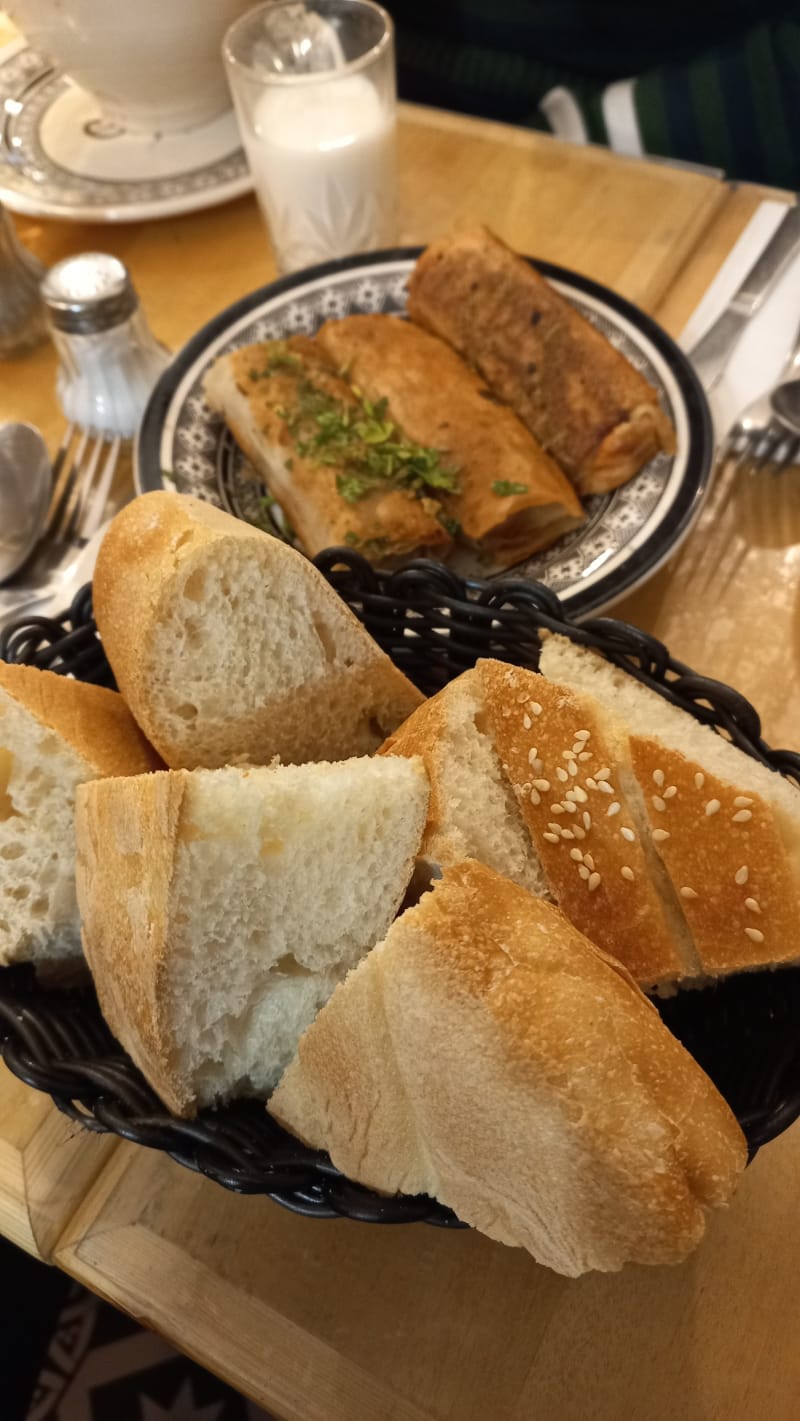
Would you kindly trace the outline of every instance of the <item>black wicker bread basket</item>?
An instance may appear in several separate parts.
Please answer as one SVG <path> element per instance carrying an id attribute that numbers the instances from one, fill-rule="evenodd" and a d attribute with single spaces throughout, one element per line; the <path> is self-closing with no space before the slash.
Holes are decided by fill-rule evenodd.
<path id="1" fill-rule="evenodd" d="M 414 1222 L 460 1227 L 454 1215 L 428 1198 L 384 1198 L 345 1179 L 324 1155 L 308 1149 L 280 1129 L 258 1102 L 238 1102 L 185 1123 L 170 1116 L 106 1028 L 91 991 L 46 991 L 27 968 L 0 969 L 0 1046 L 6 1066 L 27 1084 L 51 1095 L 59 1109 L 92 1131 L 114 1133 L 136 1143 L 155 1148 L 234 1191 L 266 1194 L 293 1211 L 316 1217 L 345 1217 L 370 1222 Z M 800 754 L 771 749 L 763 742 L 758 714 L 736 691 L 698 675 L 672 659 L 661 642 L 626 624 L 601 617 L 576 626 L 566 621 L 557 597 L 542 585 L 513 580 L 467 584 L 441 565 L 420 559 L 391 574 L 378 573 L 352 549 L 333 549 L 315 559 L 318 567 L 393 660 L 428 695 L 485 655 L 537 669 L 540 630 L 545 627 L 597 648 L 635 677 L 732 739 L 743 751 L 800 783 Z M 683 992 L 656 1003 L 667 1025 L 711 1076 L 739 1118 L 752 1154 L 800 1116 L 800 968 L 738 975 L 706 989 Z M 91 587 L 85 587 L 62 618 L 30 618 L 0 636 L 0 658 L 35 665 L 108 686 L 114 683 L 92 620 Z"/>

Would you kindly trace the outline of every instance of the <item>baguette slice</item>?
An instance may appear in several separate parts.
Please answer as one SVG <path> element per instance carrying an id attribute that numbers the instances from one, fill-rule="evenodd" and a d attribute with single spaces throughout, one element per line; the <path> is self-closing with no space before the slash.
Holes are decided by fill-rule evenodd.
<path id="1" fill-rule="evenodd" d="M 77 806 L 77 880 L 85 949 L 105 1019 L 168 1108 L 180 1116 L 238 1094 L 266 1095 L 295 1051 L 297 1040 L 343 975 L 386 932 L 410 879 L 427 809 L 428 785 L 420 763 L 358 758 L 339 764 L 163 773 L 141 778 L 100 781 L 80 789 Z"/>
<path id="2" fill-rule="evenodd" d="M 631 762 L 626 728 L 589 697 L 530 671 L 489 659 L 477 663 L 490 730 L 500 761 L 513 788 L 554 898 L 571 922 L 596 944 L 616 957 L 642 986 L 653 987 L 700 975 L 700 967 L 684 917 L 652 837 Z"/>
<path id="3" fill-rule="evenodd" d="M 303 556 L 272 537 L 192 497 L 158 491 L 136 499 L 115 517 L 101 545 L 94 578 L 94 610 L 104 647 L 122 693 L 136 719 L 171 768 L 217 767 L 240 758 L 266 765 L 275 755 L 288 762 L 335 759 L 371 752 L 423 699 L 369 636 L 327 582 Z"/>
<path id="4" fill-rule="evenodd" d="M 466 538 L 491 550 L 496 566 L 507 566 L 549 545 L 584 518 L 582 506 L 568 480 L 509 407 L 496 403 L 483 382 L 446 343 L 407 321 L 387 315 L 356 315 L 324 324 L 316 341 L 372 402 L 388 398 L 388 415 L 417 443 L 441 450 L 443 464 L 458 470 L 458 492 L 439 495 L 447 515 L 456 521 Z"/>
<path id="5" fill-rule="evenodd" d="M 538 1261 L 570 1277 L 592 1269 L 615 1271 L 628 1261 L 658 1264 L 680 1262 L 704 1235 L 706 1208 L 727 1204 L 746 1159 L 745 1140 L 726 1104 L 621 967 L 593 947 L 553 908 L 481 865 L 468 862 L 453 869 L 393 925 L 386 938 L 341 985 L 300 1040 L 298 1052 L 268 1104 L 273 1116 L 307 1143 L 326 1150 L 345 1175 L 384 1192 L 427 1193 L 497 1241 L 527 1248 Z"/>
<path id="6" fill-rule="evenodd" d="M 646 810 L 645 822 L 687 920 L 703 972 L 712 975 L 800 961 L 800 792 L 797 788 L 591 650 L 580 648 L 565 638 L 548 636 L 543 645 L 540 668 L 546 677 L 581 691 L 624 723 L 630 736 L 630 755 Z"/>
<path id="7" fill-rule="evenodd" d="M 76 788 L 82 782 L 109 775 L 141 774 L 161 764 L 117 693 L 46 671 L 0 662 L 0 860 L 3 864 L 0 891 L 0 966 L 19 961 L 55 961 L 80 957 L 80 930 L 74 884 L 75 849 L 73 819 Z"/>
<path id="8" fill-rule="evenodd" d="M 472 857 L 534 892 L 549 897 L 548 885 L 511 786 L 504 773 L 490 729 L 485 707 L 484 680 L 479 669 L 468 670 L 421 706 L 382 746 L 380 754 L 423 758 L 431 788 L 428 816 L 420 852 L 433 872 Z"/>
<path id="9" fill-rule="evenodd" d="M 605 492 L 628 480 L 661 449 L 674 449 L 674 432 L 651 384 L 546 279 L 484 226 L 476 225 L 431 244 L 420 257 L 409 282 L 408 309 L 413 320 L 444 339 L 479 370 L 495 394 L 512 407 L 549 454 L 561 465 L 581 495 Z"/>

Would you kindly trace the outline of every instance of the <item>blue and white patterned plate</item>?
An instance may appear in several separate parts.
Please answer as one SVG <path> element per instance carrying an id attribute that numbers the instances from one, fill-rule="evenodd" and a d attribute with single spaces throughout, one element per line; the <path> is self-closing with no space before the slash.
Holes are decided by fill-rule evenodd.
<path id="1" fill-rule="evenodd" d="M 140 221 L 180 214 L 223 203 L 251 190 L 252 182 L 232 109 L 206 125 L 182 133 L 151 136 L 127 132 L 103 119 L 94 100 L 21 39 L 0 49 L 0 199 L 11 209 L 26 215 L 89 222 Z"/>
<path id="2" fill-rule="evenodd" d="M 677 454 L 659 454 L 633 480 L 612 493 L 587 500 L 587 521 L 551 547 L 505 573 L 544 582 L 558 593 L 570 617 L 584 616 L 606 606 L 652 574 L 689 530 L 709 482 L 713 452 L 711 424 L 705 397 L 688 360 L 656 323 L 628 302 L 597 283 L 549 263 L 537 262 L 537 267 L 652 383 L 677 432 Z M 216 357 L 239 346 L 300 332 L 312 335 L 325 320 L 356 313 L 404 313 L 406 282 L 420 249 L 409 248 L 342 259 L 283 278 L 241 300 L 206 325 L 177 355 L 152 394 L 138 438 L 136 475 L 139 492 L 167 487 L 204 498 L 249 521 L 263 522 L 263 488 L 219 418 L 208 409 L 202 394 L 202 376 Z M 486 577 L 488 569 L 475 563 L 474 575 Z"/>

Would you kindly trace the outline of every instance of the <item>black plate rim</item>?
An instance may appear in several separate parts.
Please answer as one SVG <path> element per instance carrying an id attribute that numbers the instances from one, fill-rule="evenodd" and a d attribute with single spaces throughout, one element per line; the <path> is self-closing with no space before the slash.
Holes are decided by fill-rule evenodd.
<path id="1" fill-rule="evenodd" d="M 683 398 L 689 432 L 689 448 L 682 482 L 666 517 L 616 571 L 598 579 L 591 588 L 559 591 L 559 599 L 568 615 L 579 620 L 610 606 L 654 574 L 676 550 L 694 523 L 710 485 L 714 453 L 713 421 L 705 394 L 690 361 L 670 335 L 648 314 L 601 282 L 555 263 L 527 256 L 527 260 L 547 279 L 566 283 L 610 307 L 644 334 L 666 362 Z M 135 442 L 134 465 L 137 490 L 140 494 L 163 488 L 160 453 L 162 431 L 176 388 L 207 347 L 229 328 L 260 305 L 296 287 L 349 270 L 397 261 L 415 261 L 424 249 L 420 246 L 403 246 L 338 258 L 276 279 L 243 296 L 205 323 L 176 353 L 150 395 Z M 502 576 L 513 575 L 515 569 L 507 569 Z"/>

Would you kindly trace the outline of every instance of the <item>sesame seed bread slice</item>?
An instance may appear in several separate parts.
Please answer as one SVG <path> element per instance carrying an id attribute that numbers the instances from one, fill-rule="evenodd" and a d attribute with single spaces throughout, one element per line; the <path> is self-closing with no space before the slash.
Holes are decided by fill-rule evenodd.
<path id="1" fill-rule="evenodd" d="M 474 858 L 534 892 L 549 897 L 549 888 L 513 791 L 506 777 L 488 727 L 484 704 L 484 686 L 479 672 L 473 669 L 462 674 L 420 707 L 381 748 L 381 755 L 421 756 L 431 785 L 428 817 L 420 853 L 431 871 L 469 859 Z"/>
<path id="2" fill-rule="evenodd" d="M 311 563 L 279 540 L 191 496 L 161 491 L 139 496 L 114 518 L 101 546 L 94 577 L 94 610 L 103 645 L 119 686 L 135 718 L 171 768 L 216 767 L 238 760 L 267 765 L 276 754 L 285 762 L 339 759 L 372 752 L 423 699 L 419 692 L 393 664 Z"/>
<path id="3" fill-rule="evenodd" d="M 654 845 L 668 873 L 693 936 L 702 971 L 708 975 L 800 961 L 800 792 L 778 773 L 770 770 L 597 654 L 558 636 L 547 636 L 542 647 L 541 670 L 545 676 L 589 695 L 623 722 L 630 736 L 630 753 Z"/>
<path id="4" fill-rule="evenodd" d="M 699 966 L 687 926 L 651 836 L 634 777 L 625 729 L 589 698 L 530 671 L 493 660 L 481 660 L 477 667 L 495 746 L 518 803 L 556 902 L 574 925 L 600 947 L 613 954 L 642 985 L 655 986 L 699 973 Z"/>
<path id="5" fill-rule="evenodd" d="M 344 1174 L 382 1192 L 427 1193 L 453 1208 L 460 1218 L 502 1243 L 527 1248 L 540 1263 L 572 1277 L 591 1269 L 617 1270 L 627 1262 L 678 1263 L 696 1246 L 705 1231 L 707 1208 L 727 1204 L 746 1161 L 746 1143 L 727 1105 L 625 972 L 578 933 L 558 910 L 475 861 L 445 869 L 443 880 L 392 925 L 386 937 L 341 984 L 305 1034 L 268 1107 L 274 1117 L 308 1144 L 326 1149 Z"/>
<path id="6" fill-rule="evenodd" d="M 295 1051 L 298 1038 L 348 969 L 386 932 L 411 877 L 427 811 L 428 785 L 421 762 L 363 757 L 336 764 L 164 772 L 150 776 L 98 781 L 79 789 L 76 808 L 77 884 L 85 951 L 106 1021 L 169 1109 L 181 1116 L 238 1094 L 266 1095 Z"/>
<path id="7" fill-rule="evenodd" d="M 0 902 L 0 966 L 19 961 L 54 962 L 80 958 L 80 929 L 74 885 L 74 801 L 78 784 L 106 775 L 140 774 L 161 764 L 117 693 L 46 671 L 0 662 Z"/>

